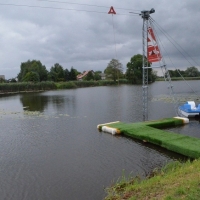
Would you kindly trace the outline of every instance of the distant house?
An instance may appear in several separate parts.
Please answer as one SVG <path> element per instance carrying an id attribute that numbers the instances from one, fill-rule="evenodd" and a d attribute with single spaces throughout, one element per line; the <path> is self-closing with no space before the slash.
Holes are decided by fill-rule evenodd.
<path id="1" fill-rule="evenodd" d="M 5 79 L 5 75 L 0 75 L 0 79 L 6 80 Z"/>
<path id="2" fill-rule="evenodd" d="M 106 74 L 102 73 L 100 73 L 101 79 L 101 80 L 105 80 L 106 78 Z"/>
<path id="3" fill-rule="evenodd" d="M 92 71 L 94 70 L 88 70 L 90 71 L 86 71 L 81 74 L 77 75 L 77 80 L 82 81 L 84 77 L 86 77 L 89 72 L 95 73 Z"/>

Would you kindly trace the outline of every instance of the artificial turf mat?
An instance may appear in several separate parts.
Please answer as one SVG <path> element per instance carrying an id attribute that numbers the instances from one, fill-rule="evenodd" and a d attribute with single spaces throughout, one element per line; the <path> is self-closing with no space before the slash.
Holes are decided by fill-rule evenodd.
<path id="1" fill-rule="evenodd" d="M 130 137 L 148 142 L 155 144 L 167 149 L 181 154 L 192 158 L 199 158 L 200 156 L 200 139 L 183 135 L 175 133 L 169 132 L 168 131 L 159 129 L 159 128 L 163 128 L 176 126 L 179 125 L 183 125 L 183 121 L 179 119 L 172 118 L 168 118 L 166 119 L 165 119 L 153 121 L 134 123 L 125 123 L 119 122 L 111 124 L 108 125 L 108 127 L 116 128 L 123 134 Z"/>

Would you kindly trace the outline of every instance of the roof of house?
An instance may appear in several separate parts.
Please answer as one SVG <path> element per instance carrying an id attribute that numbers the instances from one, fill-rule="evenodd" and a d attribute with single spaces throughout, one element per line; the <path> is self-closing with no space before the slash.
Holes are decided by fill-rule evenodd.
<path id="1" fill-rule="evenodd" d="M 89 70 L 89 71 L 85 71 L 84 73 L 77 75 L 77 79 L 81 79 L 87 75 L 90 71 L 92 71 L 94 70 Z"/>

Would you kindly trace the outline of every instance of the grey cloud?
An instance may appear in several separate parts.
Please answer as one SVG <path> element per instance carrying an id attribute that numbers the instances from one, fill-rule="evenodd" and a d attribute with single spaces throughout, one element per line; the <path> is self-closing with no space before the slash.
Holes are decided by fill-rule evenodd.
<path id="1" fill-rule="evenodd" d="M 70 69 L 72 66 L 81 72 L 90 69 L 103 71 L 111 59 L 115 57 L 115 43 L 116 41 L 117 58 L 123 65 L 126 70 L 126 65 L 132 56 L 142 52 L 142 21 L 141 16 L 129 15 L 129 10 L 123 10 L 118 8 L 123 8 L 130 9 L 134 12 L 140 13 L 141 10 L 155 8 L 156 12 L 152 16 L 158 25 L 154 25 L 162 45 L 166 50 L 162 50 L 164 57 L 170 57 L 175 67 L 182 68 L 190 67 L 190 63 L 184 60 L 183 56 L 173 46 L 166 37 L 166 32 L 194 59 L 200 64 L 200 44 L 199 37 L 200 27 L 197 23 L 200 17 L 198 0 L 189 1 L 183 0 L 177 0 L 170 3 L 166 0 L 158 1 L 154 0 L 134 1 L 129 0 L 125 1 L 98 1 L 86 0 L 80 3 L 92 5 L 107 6 L 103 7 L 83 6 L 74 4 L 63 4 L 34 1 L 30 0 L 26 1 L 18 0 L 17 2 L 13 0 L 9 0 L 4 3 L 35 5 L 36 6 L 57 7 L 67 9 L 77 9 L 104 12 L 108 12 L 110 6 L 114 6 L 117 14 L 128 14 L 126 15 L 114 15 L 113 17 L 115 32 L 115 40 L 114 42 L 112 15 L 92 12 L 80 12 L 76 11 L 21 7 L 5 6 L 0 6 L 0 21 L 1 27 L 0 32 L 1 38 L 0 42 L 1 48 L 0 57 L 1 61 L 0 70 L 0 74 L 4 74 L 8 78 L 14 77 L 20 72 L 20 64 L 30 59 L 35 59 L 39 60 L 49 69 L 55 63 L 59 63 L 65 68 Z M 173 67 L 170 59 L 166 58 L 169 62 L 168 66 Z M 162 27 L 163 31 L 159 31 L 159 26 Z"/>

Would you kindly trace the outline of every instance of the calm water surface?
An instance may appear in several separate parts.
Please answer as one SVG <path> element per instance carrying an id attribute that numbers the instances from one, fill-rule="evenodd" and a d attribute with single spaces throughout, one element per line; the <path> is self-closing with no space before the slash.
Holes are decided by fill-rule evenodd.
<path id="1" fill-rule="evenodd" d="M 62 200 L 80 200 L 78 199 L 94 200 L 102 199 L 105 195 L 104 188 L 111 185 L 115 181 L 123 174 L 144 177 L 156 167 L 160 167 L 173 159 L 186 159 L 180 155 L 149 144 L 144 144 L 129 138 L 118 136 L 113 136 L 109 134 L 100 132 L 96 128 L 98 124 L 114 121 L 135 122 L 142 121 L 142 93 L 141 86 L 123 85 L 121 86 L 85 88 L 71 90 L 49 91 L 48 92 L 2 96 L 0 98 L 0 125 L 1 129 L 0 136 L 0 182 L 1 186 L 0 191 L 1 199 L 14 199 L 25 200 L 29 199 L 46 200 L 53 200 L 57 199 Z M 149 120 L 175 116 L 173 105 L 166 96 L 168 92 L 165 82 L 156 82 L 150 86 L 149 93 Z M 192 120 L 190 124 L 183 126 L 168 130 L 199 137 L 200 135 L 200 124 L 198 120 Z M 191 96 L 189 91 L 185 90 L 181 81 L 174 83 L 177 95 Z M 200 81 L 191 81 L 190 84 L 198 91 Z"/>

